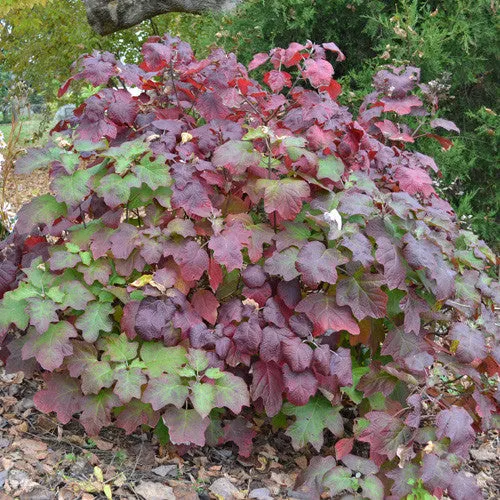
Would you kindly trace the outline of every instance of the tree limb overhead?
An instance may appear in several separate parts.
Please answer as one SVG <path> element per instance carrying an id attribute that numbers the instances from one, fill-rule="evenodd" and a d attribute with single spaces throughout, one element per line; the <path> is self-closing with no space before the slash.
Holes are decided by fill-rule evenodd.
<path id="1" fill-rule="evenodd" d="M 86 8 L 89 23 L 94 30 L 101 35 L 106 35 L 138 24 L 145 20 L 164 13 L 173 12 L 181 12 L 200 13 L 208 11 L 219 11 L 228 10 L 234 7 L 240 0 L 83 0 Z"/>

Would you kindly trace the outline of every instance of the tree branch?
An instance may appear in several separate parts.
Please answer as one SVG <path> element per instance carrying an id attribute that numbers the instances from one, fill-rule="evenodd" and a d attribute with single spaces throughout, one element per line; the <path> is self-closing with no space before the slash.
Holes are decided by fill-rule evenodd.
<path id="1" fill-rule="evenodd" d="M 145 20 L 164 13 L 175 12 L 201 13 L 209 11 L 224 11 L 235 7 L 240 0 L 83 0 L 86 8 L 88 21 L 92 28 L 101 35 L 106 35 L 138 24 Z"/>

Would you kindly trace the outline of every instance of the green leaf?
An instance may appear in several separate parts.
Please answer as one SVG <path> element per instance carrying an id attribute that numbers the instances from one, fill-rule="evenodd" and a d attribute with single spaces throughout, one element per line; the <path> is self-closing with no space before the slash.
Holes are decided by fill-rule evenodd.
<path id="1" fill-rule="evenodd" d="M 107 335 L 99 339 L 98 346 L 99 349 L 104 351 L 104 355 L 109 357 L 110 360 L 116 362 L 127 362 L 136 357 L 138 348 L 138 343 L 129 341 L 126 335 L 123 333 L 119 335 L 115 334 Z"/>
<path id="2" fill-rule="evenodd" d="M 340 466 L 336 466 L 325 473 L 322 483 L 323 487 L 328 488 L 332 497 L 337 497 L 342 491 L 355 491 L 357 488 L 357 480 L 352 477 L 352 471 L 346 467 Z"/>
<path id="3" fill-rule="evenodd" d="M 163 374 L 150 380 L 147 387 L 142 397 L 142 401 L 151 404 L 154 410 L 158 410 L 170 404 L 174 405 L 178 408 L 182 408 L 189 393 L 189 389 L 187 385 L 185 385 L 179 376 L 172 374 Z"/>
<path id="4" fill-rule="evenodd" d="M 64 298 L 61 304 L 61 309 L 71 308 L 77 310 L 83 310 L 88 306 L 86 305 L 96 297 L 81 283 L 75 280 L 64 282 L 62 282 L 58 288 L 64 294 Z"/>
<path id="5" fill-rule="evenodd" d="M 190 366 L 197 372 L 201 372 L 205 370 L 208 366 L 209 362 L 207 357 L 206 352 L 200 349 L 196 349 L 190 348 L 187 357 Z"/>
<path id="6" fill-rule="evenodd" d="M 370 500 L 384 500 L 384 487 L 381 481 L 377 477 L 372 475 L 369 475 L 359 480 L 359 484 L 362 489 L 363 497 L 364 497 Z"/>
<path id="7" fill-rule="evenodd" d="M 130 192 L 132 187 L 140 187 L 140 182 L 133 174 L 128 174 L 123 178 L 115 173 L 111 173 L 103 177 L 95 188 L 96 193 L 104 198 L 105 203 L 111 208 L 115 208 L 121 205 L 126 205 L 130 197 Z"/>
<path id="8" fill-rule="evenodd" d="M 345 167 L 343 163 L 340 159 L 333 155 L 332 155 L 325 158 L 319 159 L 318 164 L 319 164 L 317 177 L 320 179 L 328 178 L 334 182 L 340 181 L 341 177 L 344 172 Z"/>
<path id="9" fill-rule="evenodd" d="M 30 317 L 30 324 L 35 327 L 40 334 L 45 332 L 48 328 L 50 323 L 56 323 L 59 319 L 56 311 L 58 307 L 53 301 L 40 298 L 34 297 L 27 299 L 28 307 L 27 305 L 26 311 Z"/>
<path id="10" fill-rule="evenodd" d="M 17 300 L 13 297 L 12 292 L 7 292 L 5 294 L 0 302 L 0 329 L 4 329 L 13 324 L 22 331 L 27 328 L 29 320 L 29 316 L 25 310 L 28 304 L 26 300 L 23 299 Z"/>
<path id="11" fill-rule="evenodd" d="M 82 393 L 87 394 L 92 393 L 96 394 L 103 388 L 107 388 L 111 387 L 115 379 L 115 371 L 108 361 L 98 361 L 95 357 L 81 374 L 82 384 Z"/>
<path id="12" fill-rule="evenodd" d="M 114 159 L 114 167 L 117 174 L 121 174 L 127 171 L 130 167 L 134 160 L 149 150 L 149 146 L 145 142 L 137 141 L 130 141 L 122 143 L 120 146 L 110 148 L 100 155 L 106 157 Z"/>
<path id="13" fill-rule="evenodd" d="M 76 319 L 75 326 L 82 331 L 83 338 L 88 342 L 94 342 L 98 339 L 100 331 L 107 332 L 111 332 L 113 325 L 113 323 L 110 317 L 114 310 L 114 309 L 109 303 L 91 302 L 86 308 L 84 313 Z"/>
<path id="14" fill-rule="evenodd" d="M 218 379 L 224 376 L 224 374 L 225 373 L 221 372 L 219 368 L 209 368 L 205 371 L 204 375 L 209 378 L 214 379 Z"/>
<path id="15" fill-rule="evenodd" d="M 95 172 L 95 168 L 90 168 L 92 169 L 79 170 L 70 175 L 61 175 L 52 181 L 52 188 L 58 201 L 64 202 L 70 206 L 76 205 L 82 202 L 90 192 L 90 189 L 87 184 L 89 180 Z"/>
<path id="16" fill-rule="evenodd" d="M 48 262 L 51 270 L 53 271 L 57 271 L 75 267 L 79 263 L 82 261 L 79 255 L 67 251 L 60 247 L 54 247 L 50 252 L 51 256 Z"/>
<path id="17" fill-rule="evenodd" d="M 243 406 L 250 406 L 248 387 L 244 380 L 241 378 L 228 372 L 223 372 L 223 376 L 215 380 L 215 400 L 214 407 L 227 407 L 236 414 L 240 413 Z"/>
<path id="18" fill-rule="evenodd" d="M 147 383 L 147 379 L 140 368 L 123 369 L 123 368 L 116 371 L 115 378 L 117 382 L 114 389 L 115 394 L 117 394 L 122 403 L 126 403 L 135 398 L 140 399 L 141 395 L 141 386 Z"/>
<path id="19" fill-rule="evenodd" d="M 16 224 L 17 231 L 21 234 L 27 234 L 29 233 L 40 224 L 50 225 L 57 219 L 66 215 L 67 211 L 66 205 L 57 201 L 55 197 L 49 194 L 45 194 L 34 199 L 22 207 L 18 213 L 18 220 Z"/>
<path id="20" fill-rule="evenodd" d="M 61 366 L 65 356 L 71 355 L 73 351 L 73 347 L 69 339 L 79 336 L 74 327 L 68 321 L 62 321 L 55 324 L 50 324 L 47 330 L 41 335 L 33 331 L 24 345 L 22 351 L 23 360 L 31 357 L 35 357 L 42 367 L 47 370 L 52 371 Z"/>
<path id="21" fill-rule="evenodd" d="M 195 382 L 191 388 L 191 393 L 190 398 L 195 409 L 202 417 L 208 416 L 210 412 L 215 406 L 215 394 L 216 390 L 215 386 L 209 383 Z"/>
<path id="22" fill-rule="evenodd" d="M 185 348 L 181 346 L 166 347 L 158 344 L 158 342 L 146 342 L 141 346 L 140 356 L 146 365 L 147 372 L 152 377 L 157 377 L 162 373 L 177 373 L 180 368 L 187 363 L 187 352 Z"/>
<path id="23" fill-rule="evenodd" d="M 286 403 L 283 408 L 283 412 L 287 415 L 292 415 L 296 417 L 295 421 L 288 429 L 286 434 L 292 438 L 292 446 L 297 450 L 311 443 L 315 449 L 319 452 L 323 444 L 324 439 L 323 434 L 325 428 L 330 430 L 335 436 L 340 437 L 343 435 L 343 422 L 339 412 L 342 407 L 333 407 L 328 400 L 321 396 L 317 396 L 310 399 L 306 405 L 298 407 Z"/>
<path id="24" fill-rule="evenodd" d="M 149 156 L 145 156 L 141 161 L 139 165 L 135 165 L 132 169 L 141 183 L 144 183 L 152 189 L 155 190 L 161 187 L 169 186 L 172 182 L 169 172 L 169 168 L 166 164 L 166 160 L 161 156 L 151 162 Z"/>

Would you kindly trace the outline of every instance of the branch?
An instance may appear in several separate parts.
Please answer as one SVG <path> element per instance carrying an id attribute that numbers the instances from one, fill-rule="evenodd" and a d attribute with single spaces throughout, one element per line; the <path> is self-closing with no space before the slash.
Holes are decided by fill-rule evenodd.
<path id="1" fill-rule="evenodd" d="M 123 29 L 131 27 L 155 16 L 170 12 L 178 12 L 201 13 L 211 11 L 225 11 L 235 7 L 240 0 L 83 0 L 86 8 L 88 21 L 93 30 L 102 35 L 107 35 Z"/>

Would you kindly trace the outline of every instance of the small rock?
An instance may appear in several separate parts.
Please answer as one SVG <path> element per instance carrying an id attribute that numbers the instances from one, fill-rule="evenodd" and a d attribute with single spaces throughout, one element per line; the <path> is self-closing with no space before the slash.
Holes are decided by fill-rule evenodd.
<path id="1" fill-rule="evenodd" d="M 31 492 L 35 488 L 40 486 L 39 484 L 31 480 L 27 473 L 23 471 L 15 469 L 10 469 L 6 486 L 8 485 L 11 491 L 11 492 L 16 491 L 18 495 Z M 6 488 L 7 492 L 9 490 Z"/>
<path id="2" fill-rule="evenodd" d="M 20 496 L 20 500 L 53 500 L 54 496 L 54 492 L 42 487 L 37 487 L 28 493 Z"/>
<path id="3" fill-rule="evenodd" d="M 174 493 L 172 488 L 161 483 L 154 482 L 150 481 L 141 481 L 134 489 L 135 493 L 143 497 L 147 500 L 176 500 Z"/>
<path id="4" fill-rule="evenodd" d="M 0 489 L 3 488 L 6 479 L 8 474 L 8 471 L 4 470 L 2 471 L 0 471 Z"/>
<path id="5" fill-rule="evenodd" d="M 484 447 L 482 446 L 478 449 L 471 449 L 470 452 L 471 456 L 476 460 L 481 461 L 495 461 L 497 457 L 497 454 L 488 447 Z"/>
<path id="6" fill-rule="evenodd" d="M 153 469 L 152 470 L 153 473 L 161 477 L 164 477 L 169 476 L 173 477 L 177 476 L 178 470 L 178 469 L 177 465 L 173 464 L 174 465 L 162 465 L 157 467 Z"/>
<path id="7" fill-rule="evenodd" d="M 209 490 L 215 495 L 220 496 L 224 500 L 232 500 L 239 496 L 239 490 L 226 478 L 219 478 L 210 486 Z"/>
<path id="8" fill-rule="evenodd" d="M 250 499 L 267 500 L 273 500 L 273 497 L 271 497 L 271 493 L 269 489 L 265 488 L 258 488 L 251 491 L 250 490 L 249 497 Z"/>

